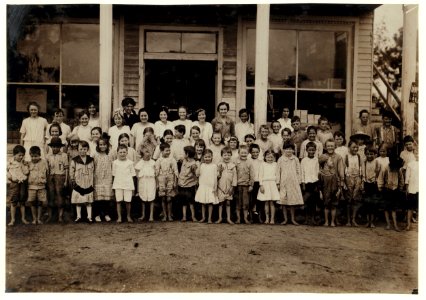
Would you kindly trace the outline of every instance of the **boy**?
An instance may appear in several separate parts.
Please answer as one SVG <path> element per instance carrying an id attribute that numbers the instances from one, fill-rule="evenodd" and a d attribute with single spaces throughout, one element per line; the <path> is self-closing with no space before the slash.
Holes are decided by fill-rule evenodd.
<path id="1" fill-rule="evenodd" d="M 374 135 L 374 139 L 375 145 L 378 149 L 382 142 L 386 144 L 388 148 L 389 149 L 393 148 L 395 145 L 399 145 L 400 136 L 400 132 L 397 128 L 392 125 L 391 126 L 392 120 L 392 114 L 389 112 L 385 111 L 382 116 L 382 119 L 383 125 L 376 128 L 375 127 Z"/>
<path id="2" fill-rule="evenodd" d="M 410 230 L 412 217 L 413 217 L 413 210 L 418 209 L 419 193 L 419 171 L 418 154 L 416 150 L 414 159 L 407 164 L 405 178 L 405 185 L 407 193 L 407 200 L 406 198 L 407 206 L 407 222 L 406 231 Z"/>
<path id="3" fill-rule="evenodd" d="M 184 138 L 186 131 L 185 125 L 176 125 L 174 131 L 174 138 L 173 142 L 171 146 L 171 153 L 173 153 L 173 158 L 177 161 L 178 167 L 179 172 L 185 156 L 184 147 L 186 146 L 190 146 L 190 141 L 186 138 Z"/>
<path id="4" fill-rule="evenodd" d="M 403 159 L 404 163 L 404 164 L 403 168 L 406 169 L 408 164 L 409 163 L 417 158 L 415 158 L 414 149 L 414 140 L 412 136 L 408 135 L 404 137 L 403 141 L 404 145 L 404 149 L 400 154 L 400 158 Z"/>
<path id="5" fill-rule="evenodd" d="M 316 152 L 315 154 L 318 158 L 323 152 L 323 144 L 319 141 L 316 139 L 317 135 L 316 133 L 317 131 L 315 127 L 316 126 L 309 126 L 307 130 L 308 138 L 308 139 L 302 142 L 299 154 L 299 158 L 302 159 L 307 156 L 307 151 L 306 147 L 307 143 L 312 142 L 316 143 Z"/>
<path id="6" fill-rule="evenodd" d="M 16 207 L 19 206 L 21 214 L 21 220 L 23 224 L 29 224 L 25 217 L 25 204 L 26 182 L 29 171 L 28 167 L 28 163 L 24 161 L 24 157 L 26 151 L 24 147 L 20 145 L 16 145 L 13 149 L 13 158 L 7 162 L 7 194 L 9 200 L 11 204 L 10 211 L 11 209 L 11 220 L 8 226 L 13 226 L 15 223 L 16 211 Z"/>
<path id="7" fill-rule="evenodd" d="M 54 123 L 56 123 L 60 126 L 62 134 L 61 133 L 60 137 L 63 143 L 66 142 L 67 139 L 71 133 L 71 129 L 69 125 L 65 124 L 63 121 L 64 117 L 64 113 L 62 109 L 58 108 L 54 113 L 54 119 L 52 123 L 48 125 L 48 127 L 46 133 L 46 139 L 49 139 L 50 137 L 50 133 L 49 135 L 50 130 L 50 126 Z"/>
<path id="8" fill-rule="evenodd" d="M 256 144 L 251 144 L 249 148 L 250 155 L 249 159 L 253 167 L 254 172 L 253 181 L 254 181 L 253 185 L 253 189 L 250 196 L 251 201 L 251 205 L 250 205 L 253 217 L 255 217 L 259 223 L 263 223 L 261 217 L 264 206 L 261 201 L 257 200 L 257 196 L 259 189 L 259 173 L 260 167 L 263 161 L 259 156 L 260 152 L 260 147 Z"/>
<path id="9" fill-rule="evenodd" d="M 31 159 L 29 165 L 28 188 L 28 201 L 31 206 L 32 217 L 33 219 L 32 224 L 44 224 L 41 220 L 42 212 L 42 208 L 47 206 L 48 202 L 47 199 L 46 182 L 47 184 L 48 167 L 47 162 L 41 158 L 41 151 L 40 147 L 36 146 L 32 146 L 29 151 Z M 48 208 L 49 212 L 49 215 L 51 215 L 50 208 Z"/>
<path id="10" fill-rule="evenodd" d="M 330 131 L 328 119 L 327 118 L 322 116 L 318 120 L 318 125 L 317 136 L 318 140 L 322 143 L 323 146 L 325 146 L 325 142 L 329 139 L 333 139 L 333 133 Z"/>
<path id="11" fill-rule="evenodd" d="M 185 157 L 182 163 L 181 169 L 178 178 L 178 198 L 182 203 L 182 222 L 185 222 L 187 219 L 187 207 L 189 203 L 191 213 L 191 217 L 193 222 L 199 221 L 196 219 L 194 206 L 195 200 L 194 200 L 197 184 L 198 186 L 198 178 L 196 175 L 196 171 L 199 166 L 199 162 L 195 161 L 195 148 L 192 146 L 186 146 L 183 148 L 185 155 Z M 183 126 L 182 124 L 177 126 Z"/>
<path id="12" fill-rule="evenodd" d="M 253 190 L 254 178 L 254 171 L 252 163 L 248 159 L 248 149 L 247 145 L 241 145 L 239 149 L 239 158 L 235 162 L 237 170 L 237 195 L 236 211 L 237 219 L 236 223 L 239 224 L 241 220 L 240 213 L 242 208 L 243 210 L 244 222 L 248 225 L 250 222 L 247 217 L 248 217 L 248 210 L 250 205 L 249 200 L 249 193 Z"/>
<path id="13" fill-rule="evenodd" d="M 309 142 L 306 146 L 308 156 L 303 158 L 301 162 L 302 186 L 302 192 L 304 192 L 303 196 L 306 210 L 306 225 L 316 225 L 315 218 L 316 205 L 318 197 L 318 181 L 319 167 L 318 158 L 319 157 L 315 156 L 316 150 L 316 144 L 313 142 Z"/>

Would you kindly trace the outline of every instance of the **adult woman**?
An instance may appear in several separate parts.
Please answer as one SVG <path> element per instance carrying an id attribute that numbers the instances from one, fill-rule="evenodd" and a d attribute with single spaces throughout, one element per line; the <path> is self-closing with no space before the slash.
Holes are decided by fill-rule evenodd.
<path id="1" fill-rule="evenodd" d="M 100 127 L 99 115 L 97 110 L 97 106 L 92 102 L 89 102 L 89 104 L 87 110 L 89 113 L 89 121 L 88 125 L 92 127 L 92 128 L 96 127 Z"/>
<path id="2" fill-rule="evenodd" d="M 159 119 L 161 120 L 156 121 L 154 125 L 154 132 L 155 136 L 158 140 L 162 137 L 165 130 L 167 129 L 174 130 L 173 123 L 170 121 L 168 121 L 168 114 L 169 112 L 167 107 L 166 106 L 162 106 L 159 113 Z"/>
<path id="3" fill-rule="evenodd" d="M 354 134 L 358 132 L 362 132 L 368 135 L 372 140 L 374 133 L 374 128 L 369 122 L 369 113 L 368 111 L 364 109 L 359 112 L 359 121 L 356 121 L 354 125 L 352 130 L 352 134 Z"/>
<path id="4" fill-rule="evenodd" d="M 192 121 L 188 119 L 187 118 L 187 108 L 184 106 L 180 106 L 178 109 L 178 111 L 179 119 L 173 121 L 173 129 L 178 125 L 184 125 L 185 127 L 185 131 L 184 138 L 189 139 L 190 135 L 190 131 L 192 126 Z"/>
<path id="5" fill-rule="evenodd" d="M 29 161 L 30 160 L 29 149 L 33 146 L 38 146 L 41 150 L 41 155 L 43 159 L 45 155 L 44 151 L 45 147 L 45 135 L 48 124 L 46 119 L 40 116 L 39 117 L 40 105 L 36 102 L 30 102 L 27 107 L 27 111 L 29 112 L 29 117 L 25 118 L 22 123 L 20 130 L 21 137 L 20 138 L 20 144 L 23 145 L 26 150 L 25 159 Z"/>
<path id="6" fill-rule="evenodd" d="M 195 112 L 197 113 L 197 118 L 198 120 L 193 122 L 193 125 L 199 127 L 201 131 L 200 132 L 200 138 L 203 139 L 207 146 L 208 145 L 209 145 L 213 133 L 213 129 L 212 125 L 208 122 L 206 122 L 206 113 L 204 109 L 199 109 Z"/>
<path id="7" fill-rule="evenodd" d="M 139 118 L 134 109 L 134 107 L 136 103 L 134 99 L 129 97 L 127 97 L 123 99 L 121 103 L 123 111 L 123 118 L 125 122 L 125 124 L 132 128 L 135 123 L 139 122 Z"/>
<path id="8" fill-rule="evenodd" d="M 154 124 L 149 122 L 148 121 L 148 117 L 149 118 L 147 110 L 145 108 L 141 108 L 138 112 L 138 116 L 140 120 L 140 122 L 135 123 L 131 129 L 131 133 L 133 137 L 135 142 L 134 145 L 134 149 L 138 149 L 139 146 L 143 139 L 143 133 L 145 128 L 150 127 L 154 130 Z"/>
<path id="9" fill-rule="evenodd" d="M 217 131 L 221 133 L 222 134 L 222 138 L 227 142 L 228 141 L 230 137 L 235 135 L 235 124 L 234 122 L 227 114 L 229 110 L 229 104 L 225 102 L 220 102 L 217 107 L 217 112 L 220 114 L 215 118 L 213 119 L 211 123 L 214 131 L 217 132 Z"/>

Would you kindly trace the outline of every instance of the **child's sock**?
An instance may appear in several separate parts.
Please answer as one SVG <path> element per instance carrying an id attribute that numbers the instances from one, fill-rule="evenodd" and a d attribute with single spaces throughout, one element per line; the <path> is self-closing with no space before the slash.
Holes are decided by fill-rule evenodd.
<path id="1" fill-rule="evenodd" d="M 89 203 L 87 206 L 86 204 L 87 213 L 87 217 L 89 221 L 92 221 L 92 207 Z"/>

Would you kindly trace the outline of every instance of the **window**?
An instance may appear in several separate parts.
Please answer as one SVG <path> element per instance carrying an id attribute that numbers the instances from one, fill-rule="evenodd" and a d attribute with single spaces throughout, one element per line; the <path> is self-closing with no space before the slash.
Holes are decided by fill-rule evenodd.
<path id="1" fill-rule="evenodd" d="M 271 26 L 269 36 L 268 91 L 268 101 L 267 118 L 269 122 L 281 117 L 282 108 L 288 107 L 292 113 L 301 116 L 303 124 L 315 123 L 320 114 L 327 117 L 332 125 L 338 128 L 344 128 L 345 118 L 346 87 L 348 52 L 348 31 L 324 28 L 323 30 L 317 30 L 293 28 L 275 28 Z M 254 106 L 255 56 L 256 29 L 247 26 L 245 40 L 246 50 L 246 76 L 245 80 L 246 96 L 246 107 L 253 112 Z"/>

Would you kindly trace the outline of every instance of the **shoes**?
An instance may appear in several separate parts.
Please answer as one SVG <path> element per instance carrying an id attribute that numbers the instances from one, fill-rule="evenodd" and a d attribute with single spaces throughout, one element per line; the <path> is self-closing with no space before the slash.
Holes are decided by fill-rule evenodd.
<path id="1" fill-rule="evenodd" d="M 88 223 L 91 223 L 89 224 L 93 223 L 93 222 L 92 218 L 87 218 Z"/>
<path id="2" fill-rule="evenodd" d="M 99 223 L 100 221 L 101 223 L 101 220 L 100 216 L 96 216 L 95 219 L 95 221 Z"/>
<path id="3" fill-rule="evenodd" d="M 106 215 L 105 218 L 106 221 L 109 222 L 111 221 L 111 219 L 109 215 Z"/>
<path id="4" fill-rule="evenodd" d="M 77 217 L 74 222 L 77 223 L 81 223 L 81 221 L 82 221 L 80 217 Z"/>

